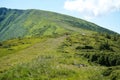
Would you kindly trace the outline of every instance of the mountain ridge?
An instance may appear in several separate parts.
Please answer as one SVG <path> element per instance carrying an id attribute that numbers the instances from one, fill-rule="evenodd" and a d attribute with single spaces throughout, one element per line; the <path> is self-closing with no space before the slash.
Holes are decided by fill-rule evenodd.
<path id="1" fill-rule="evenodd" d="M 74 30 L 69 28 L 79 28 L 83 30 L 86 30 L 96 32 L 112 34 L 116 34 L 117 33 L 110 30 L 103 28 L 95 24 L 81 19 L 66 15 L 57 13 L 55 12 L 46 11 L 34 9 L 25 10 L 11 9 L 4 8 L 0 8 L 0 36 L 1 36 L 0 40 L 2 41 L 14 38 L 29 36 L 29 37 L 39 35 L 43 35 L 45 31 L 45 35 L 50 35 L 47 33 L 54 34 L 52 33 L 58 34 L 62 34 L 66 32 L 69 32 L 69 30 Z M 54 31 L 50 31 L 52 30 L 53 27 Z M 57 31 L 55 30 L 58 29 Z M 47 30 L 49 31 L 46 31 Z M 80 33 L 80 30 L 79 31 Z"/>

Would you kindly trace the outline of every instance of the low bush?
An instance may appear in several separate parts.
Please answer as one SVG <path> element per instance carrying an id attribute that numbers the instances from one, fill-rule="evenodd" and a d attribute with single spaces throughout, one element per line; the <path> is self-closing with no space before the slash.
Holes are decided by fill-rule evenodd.
<path id="1" fill-rule="evenodd" d="M 85 46 L 81 49 L 95 49 L 91 46 L 86 45 L 87 46 Z"/>
<path id="2" fill-rule="evenodd" d="M 0 42 L 0 46 L 3 46 L 2 42 L 1 44 Z"/>
<path id="3" fill-rule="evenodd" d="M 9 44 L 5 45 L 4 44 L 3 48 L 10 48 L 12 46 Z"/>
<path id="4" fill-rule="evenodd" d="M 120 55 L 119 54 L 115 54 L 109 53 L 110 54 L 101 53 L 103 54 L 97 53 L 93 53 L 95 54 L 83 54 L 84 56 L 85 57 L 89 59 L 89 61 L 99 63 L 97 64 L 108 66 L 113 66 L 120 65 Z"/>
<path id="5" fill-rule="evenodd" d="M 116 66 L 114 67 L 110 67 L 103 71 L 102 75 L 110 78 L 110 80 L 119 80 L 120 78 L 120 66 Z"/>
<path id="6" fill-rule="evenodd" d="M 107 42 L 109 41 L 105 42 L 101 44 L 100 43 L 99 50 L 106 50 L 115 51 L 109 46 L 111 45 Z"/>
<path id="7" fill-rule="evenodd" d="M 91 46 L 87 45 L 83 46 L 78 46 L 76 47 L 77 51 L 79 49 L 95 49 Z"/>
<path id="8" fill-rule="evenodd" d="M 110 68 L 106 69 L 103 73 L 102 72 L 103 76 L 109 76 L 112 72 L 113 71 L 112 68 Z"/>

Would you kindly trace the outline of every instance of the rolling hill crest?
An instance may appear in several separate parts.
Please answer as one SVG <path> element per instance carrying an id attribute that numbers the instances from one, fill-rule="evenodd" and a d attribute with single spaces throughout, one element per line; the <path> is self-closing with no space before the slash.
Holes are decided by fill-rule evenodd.
<path id="1" fill-rule="evenodd" d="M 64 34 L 72 31 L 77 32 L 81 32 L 81 33 L 89 31 L 94 32 L 106 33 L 115 34 L 115 33 L 107 29 L 101 27 L 93 23 L 88 22 L 81 19 L 80 19 L 65 15 L 53 12 L 38 10 L 30 9 L 32 10 L 20 10 L 14 9 L 0 8 L 0 41 L 2 41 L 14 38 L 23 37 L 41 36 L 50 35 L 55 35 Z"/>

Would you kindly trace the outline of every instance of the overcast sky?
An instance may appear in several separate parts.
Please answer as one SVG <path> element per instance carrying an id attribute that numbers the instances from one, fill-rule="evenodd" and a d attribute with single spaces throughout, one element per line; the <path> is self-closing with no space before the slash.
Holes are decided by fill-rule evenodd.
<path id="1" fill-rule="evenodd" d="M 101 26 L 117 32 L 120 33 L 120 0 L 0 0 L 0 7 L 3 7 L 15 9 L 38 9 L 52 11 L 60 13 L 66 14 L 80 18 L 84 19 L 91 22 L 95 23 Z"/>

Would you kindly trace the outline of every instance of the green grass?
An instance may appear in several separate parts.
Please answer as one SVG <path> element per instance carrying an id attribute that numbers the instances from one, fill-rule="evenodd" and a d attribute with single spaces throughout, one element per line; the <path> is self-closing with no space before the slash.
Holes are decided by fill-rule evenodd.
<path id="1" fill-rule="evenodd" d="M 35 37 L 37 38 L 27 38 L 19 39 L 21 38 L 17 39 L 10 40 L 3 42 L 2 41 L 2 46 L 0 48 L 0 57 L 7 56 L 5 55 L 13 54 L 19 51 L 27 48 L 39 42 L 45 41 L 46 38 L 39 38 Z"/>
<path id="2" fill-rule="evenodd" d="M 89 22 L 85 21 L 81 19 L 75 18 L 70 16 L 57 13 L 53 12 L 38 10 L 19 10 L 3 8 L 0 8 L 0 26 L 0 41 L 4 41 L 10 39 L 21 37 L 32 37 L 34 36 L 53 35 L 53 33 L 58 34 L 62 34 L 69 31 L 79 32 L 83 33 L 90 32 L 97 32 L 106 33 L 115 34 L 115 33 L 109 30 L 103 28 L 99 26 Z"/>
<path id="3" fill-rule="evenodd" d="M 10 80 L 8 79 L 17 80 L 17 79 L 24 80 L 28 80 L 32 79 L 34 80 L 38 79 L 45 80 L 47 79 L 48 80 L 75 80 L 73 79 L 78 80 L 80 79 L 85 80 L 91 80 L 89 79 L 94 80 L 92 79 L 97 80 L 99 80 L 103 78 L 104 77 L 98 76 L 101 75 L 102 68 L 98 67 L 92 67 L 90 66 L 78 68 L 78 67 L 71 65 L 62 64 L 55 61 L 55 60 L 59 61 L 59 58 L 56 59 L 56 57 L 50 56 L 42 56 L 44 55 L 40 56 L 36 59 L 32 61 L 29 63 L 25 64 L 21 64 L 14 67 L 8 71 L 7 71 L 4 73 L 0 75 L 1 79 L 2 80 L 6 79 Z"/>
<path id="4" fill-rule="evenodd" d="M 0 24 L 1 22 L 0 29 L 0 80 L 119 80 L 120 78 L 120 55 L 119 57 L 120 51 L 120 35 L 116 34 L 115 36 L 115 33 L 108 30 L 100 27 L 92 23 L 79 19 L 65 15 L 60 14 L 46 11 L 34 10 L 8 10 L 4 12 L 7 14 L 3 14 L 3 10 L 7 10 L 4 8 L 0 8 L 0 13 L 1 11 L 2 15 L 0 15 Z M 105 34 L 101 34 L 105 32 L 107 33 Z"/>
<path id="5" fill-rule="evenodd" d="M 76 34 L 69 35 L 65 36 L 67 35 L 57 37 L 49 38 L 48 37 L 44 40 L 38 38 L 34 39 L 29 38 L 31 39 L 29 41 L 25 39 L 20 40 L 22 41 L 26 41 L 25 40 L 28 42 L 30 41 L 32 45 L 19 51 L 14 53 L 15 54 L 8 55 L 1 57 L 0 62 L 0 80 L 34 80 L 38 79 L 43 80 L 113 80 L 111 79 L 119 80 L 119 72 L 120 74 L 119 66 L 115 68 L 111 66 L 112 70 L 112 72 L 109 72 L 109 67 L 104 66 L 100 66 L 99 64 L 88 61 L 88 59 L 81 55 L 84 53 L 92 53 L 93 51 L 98 52 L 98 49 L 94 47 L 93 42 L 94 38 L 92 38 L 92 35 L 83 35 L 79 34 L 75 33 Z M 90 44 L 89 42 L 89 46 L 93 45 L 93 50 L 91 50 L 84 48 L 80 48 L 80 50 L 76 50 L 76 47 L 80 45 L 80 44 L 85 45 L 84 41 L 86 41 L 87 40 L 81 41 L 81 39 L 89 39 L 90 37 Z M 10 43 L 13 41 L 12 45 L 13 44 L 17 42 L 19 42 L 19 40 L 15 39 L 17 40 L 11 40 L 5 43 Z M 99 36 L 100 38 L 103 36 Z M 112 43 L 114 43 L 113 40 Z M 99 45 L 99 44 L 100 43 L 96 44 Z M 116 44 L 115 44 L 116 46 L 118 45 Z M 80 46 L 83 47 L 85 46 Z"/>
<path id="6" fill-rule="evenodd" d="M 77 57 L 72 53 L 63 53 L 59 52 L 59 48 L 57 46 L 61 45 L 61 41 L 62 43 L 65 37 L 59 37 L 61 38 L 51 39 L 50 39 L 44 42 L 35 45 L 32 47 L 37 47 L 34 49 L 31 48 L 26 51 L 31 50 L 29 51 L 29 55 L 25 55 L 27 56 L 26 58 L 24 54 L 24 56 L 21 61 L 20 59 L 20 64 L 18 60 L 17 62 L 17 65 L 14 65 L 14 66 L 10 68 L 5 71 L 1 71 L 0 78 L 2 80 L 6 79 L 7 80 L 11 79 L 14 80 L 28 80 L 32 79 L 34 80 L 39 79 L 46 80 L 44 79 L 57 80 L 62 80 L 60 79 L 67 80 L 75 80 L 73 79 L 80 80 L 78 79 L 87 80 L 92 79 L 96 74 L 99 75 L 95 78 L 98 79 L 98 77 L 103 78 L 99 76 L 104 68 L 98 66 L 94 67 L 91 66 L 84 57 Z M 26 52 L 22 51 L 17 58 L 17 61 L 21 55 Z M 84 66 L 79 67 L 80 63 L 81 64 L 87 65 L 84 68 Z M 36 57 L 34 56 L 36 58 L 33 58 L 32 57 L 35 53 Z M 10 64 L 15 62 L 12 60 Z M 52 45 L 55 43 L 57 43 L 57 45 Z M 35 51 L 31 52 L 30 51 L 34 50 Z M 26 59 L 30 61 L 26 61 L 25 58 Z M 8 57 L 11 58 L 12 58 L 12 56 Z M 30 60 L 30 58 L 31 58 L 33 59 Z M 14 54 L 13 58 L 15 56 Z M 23 63 L 22 61 L 23 59 Z M 7 64 L 9 64 L 8 62 Z M 4 67 L 6 67 L 5 65 Z M 36 53 L 37 52 L 39 53 Z"/>

